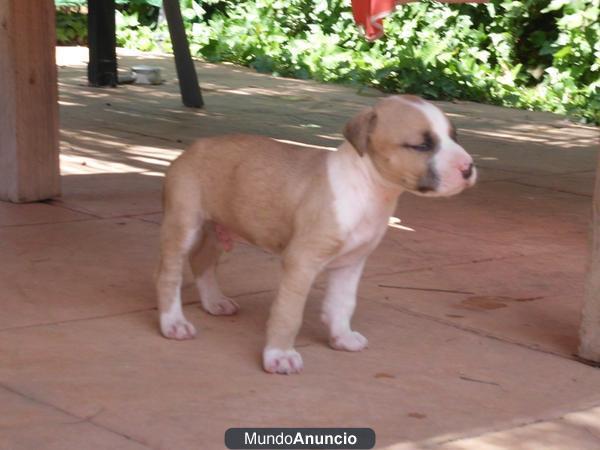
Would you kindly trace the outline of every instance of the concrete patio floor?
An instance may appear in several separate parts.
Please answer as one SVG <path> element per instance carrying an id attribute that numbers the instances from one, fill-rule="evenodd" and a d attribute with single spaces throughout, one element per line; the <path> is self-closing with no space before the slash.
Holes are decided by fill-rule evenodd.
<path id="1" fill-rule="evenodd" d="M 261 371 L 260 356 L 267 313 L 277 285 L 278 263 L 275 257 L 242 244 L 224 257 L 218 271 L 224 291 L 242 304 L 239 316 L 214 318 L 201 310 L 188 273 L 184 292 L 187 315 L 200 331 L 195 341 L 173 342 L 159 336 L 152 279 L 157 258 L 162 175 L 171 160 L 196 137 L 233 132 L 258 133 L 328 149 L 340 143 L 342 125 L 353 113 L 377 100 L 378 92 L 265 76 L 234 65 L 197 63 L 207 108 L 195 112 L 181 106 L 171 57 L 120 51 L 120 66 L 146 63 L 163 67 L 164 86 L 124 86 L 117 89 L 92 89 L 85 85 L 85 49 L 58 49 L 60 90 L 63 197 L 44 203 L 17 205 L 0 202 L 0 449 L 119 449 L 220 449 L 228 427 L 343 426 L 371 427 L 377 432 L 377 449 L 600 449 L 600 370 L 576 362 L 575 357 L 599 129 L 570 123 L 558 116 L 462 102 L 439 104 L 457 124 L 461 144 L 476 157 L 481 179 L 475 188 L 452 199 L 425 199 L 406 194 L 401 197 L 396 214 L 402 227 L 390 227 L 382 246 L 370 257 L 361 286 L 355 327 L 369 338 L 370 348 L 358 355 L 329 350 L 318 314 L 324 283 L 321 278 L 312 292 L 298 343 L 306 368 L 300 376 L 273 376 Z"/>

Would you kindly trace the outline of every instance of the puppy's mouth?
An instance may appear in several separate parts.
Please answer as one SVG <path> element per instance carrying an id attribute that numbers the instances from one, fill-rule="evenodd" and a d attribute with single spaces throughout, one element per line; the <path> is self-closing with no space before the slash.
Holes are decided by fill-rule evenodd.
<path id="1" fill-rule="evenodd" d="M 426 174 L 416 183 L 416 186 L 409 190 L 416 195 L 432 197 L 449 197 L 458 194 L 474 185 L 477 179 L 477 172 L 474 167 L 471 174 L 468 178 L 458 179 L 454 179 L 457 177 L 445 177 L 440 175 L 431 167 Z"/>
<path id="2" fill-rule="evenodd" d="M 429 194 L 435 193 L 436 191 L 435 187 L 423 185 L 425 186 L 418 186 L 416 190 L 419 193 L 424 195 Z"/>
<path id="3" fill-rule="evenodd" d="M 460 193 L 473 185 L 473 183 L 465 179 L 464 183 L 454 186 L 449 186 L 442 183 L 435 189 L 427 187 L 426 186 L 424 190 L 422 186 L 416 190 L 410 191 L 413 193 L 420 196 L 435 197 L 450 197 Z"/>
<path id="4" fill-rule="evenodd" d="M 410 192 L 416 195 L 421 196 L 425 196 L 429 197 L 440 196 L 441 194 L 435 189 L 430 187 L 422 186 L 420 187 L 415 188 L 417 189 L 409 189 Z"/>

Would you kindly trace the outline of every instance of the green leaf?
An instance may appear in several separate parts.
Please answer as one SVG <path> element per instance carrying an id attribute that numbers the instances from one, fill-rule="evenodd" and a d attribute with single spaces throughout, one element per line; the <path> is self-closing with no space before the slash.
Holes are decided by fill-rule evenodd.
<path id="1" fill-rule="evenodd" d="M 557 51 L 553 54 L 554 58 L 559 59 L 561 59 L 571 54 L 573 49 L 572 48 L 572 47 L 568 45 L 564 47 Z"/>

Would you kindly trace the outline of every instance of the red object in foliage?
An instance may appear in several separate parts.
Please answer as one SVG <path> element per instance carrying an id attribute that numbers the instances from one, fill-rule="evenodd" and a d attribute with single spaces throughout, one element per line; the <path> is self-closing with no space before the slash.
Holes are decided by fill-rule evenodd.
<path id="1" fill-rule="evenodd" d="M 352 5 L 353 15 L 356 22 L 364 31 L 366 38 L 370 40 L 375 40 L 383 35 L 383 18 L 392 12 L 397 4 L 396 0 L 352 0 Z"/>
<path id="2" fill-rule="evenodd" d="M 383 18 L 392 12 L 397 5 L 411 2 L 415 0 L 351 0 L 352 4 L 353 15 L 356 23 L 364 30 L 365 35 L 368 40 L 375 40 L 383 35 Z M 485 3 L 489 0 L 437 0 L 443 3 Z"/>

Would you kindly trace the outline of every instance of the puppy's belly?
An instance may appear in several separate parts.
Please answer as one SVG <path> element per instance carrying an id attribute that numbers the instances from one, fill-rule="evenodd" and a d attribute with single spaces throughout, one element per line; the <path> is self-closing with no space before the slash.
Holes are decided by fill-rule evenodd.
<path id="1" fill-rule="evenodd" d="M 219 242 L 225 251 L 228 252 L 232 250 L 234 245 L 234 238 L 232 233 L 225 227 L 217 223 L 215 226 L 215 230 L 217 238 Z"/>
<path id="2" fill-rule="evenodd" d="M 224 251 L 228 252 L 232 250 L 236 242 L 249 243 L 249 242 L 240 236 L 234 233 L 227 227 L 218 223 L 214 223 L 217 239 L 224 250 Z"/>

